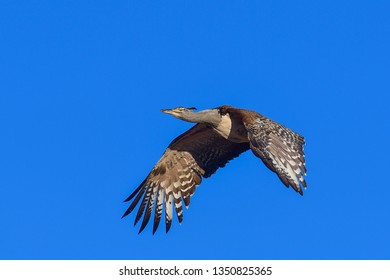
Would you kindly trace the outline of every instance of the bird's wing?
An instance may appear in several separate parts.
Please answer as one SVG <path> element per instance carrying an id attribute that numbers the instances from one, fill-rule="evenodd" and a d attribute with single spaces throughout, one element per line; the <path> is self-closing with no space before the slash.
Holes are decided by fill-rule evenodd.
<path id="1" fill-rule="evenodd" d="M 268 168 L 277 174 L 280 179 L 287 187 L 291 186 L 298 192 L 303 195 L 302 185 L 305 189 L 307 187 L 304 177 L 306 174 L 305 160 L 304 156 L 303 147 L 305 143 L 304 137 L 280 124 L 269 119 L 257 113 L 253 114 L 253 112 L 251 117 L 243 118 L 243 122 L 248 132 L 248 136 L 250 143 L 250 147 L 255 155 L 261 159 Z"/>
<path id="2" fill-rule="evenodd" d="M 157 163 L 146 178 L 141 184 L 125 201 L 133 201 L 123 216 L 124 217 L 133 211 L 137 204 L 141 201 L 135 220 L 135 224 L 144 216 L 139 232 L 143 230 L 147 224 L 154 208 L 154 217 L 153 234 L 157 230 L 161 217 L 164 204 L 166 221 L 166 233 L 170 228 L 173 214 L 172 207 L 174 204 L 180 224 L 183 218 L 182 199 L 187 207 L 190 205 L 190 196 L 194 194 L 196 188 L 202 181 L 202 177 L 206 178 L 210 176 L 220 167 L 224 167 L 227 162 L 236 157 L 243 152 L 249 149 L 249 143 L 232 143 L 221 136 L 211 128 L 203 124 L 197 124 L 189 130 L 173 140 Z"/>

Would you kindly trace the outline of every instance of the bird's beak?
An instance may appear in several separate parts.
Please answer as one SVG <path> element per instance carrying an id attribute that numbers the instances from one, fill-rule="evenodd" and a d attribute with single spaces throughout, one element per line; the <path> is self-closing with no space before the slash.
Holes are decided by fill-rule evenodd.
<path id="1" fill-rule="evenodd" d="M 164 113 L 168 113 L 167 114 L 171 113 L 172 110 L 170 109 L 161 109 L 160 111 Z"/>

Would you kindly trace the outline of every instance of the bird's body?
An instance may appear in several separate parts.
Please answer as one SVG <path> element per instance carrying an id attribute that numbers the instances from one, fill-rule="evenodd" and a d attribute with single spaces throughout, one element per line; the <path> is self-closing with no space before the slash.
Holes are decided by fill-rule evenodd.
<path id="1" fill-rule="evenodd" d="M 162 111 L 185 121 L 197 123 L 196 125 L 172 141 L 160 159 L 146 178 L 141 184 L 125 201 L 133 200 L 123 217 L 132 212 L 137 205 L 141 201 L 135 220 L 135 225 L 144 216 L 139 233 L 143 230 L 149 221 L 154 207 L 154 219 L 153 234 L 157 230 L 164 207 L 165 209 L 166 233 L 170 229 L 173 213 L 172 208 L 174 204 L 180 224 L 183 218 L 182 200 L 187 208 L 190 203 L 190 197 L 194 194 L 196 187 L 202 182 L 202 177 L 206 178 L 211 176 L 218 168 L 223 167 L 230 160 L 251 149 L 254 154 L 261 159 L 268 168 L 277 174 L 280 179 L 287 187 L 291 186 L 302 195 L 302 186 L 306 189 L 306 183 L 303 177 L 306 173 L 305 163 L 303 150 L 304 138 L 295 132 L 265 117 L 254 111 L 240 109 L 225 105 L 213 109 L 197 112 L 193 112 L 196 108 L 185 108 L 181 107 Z"/>

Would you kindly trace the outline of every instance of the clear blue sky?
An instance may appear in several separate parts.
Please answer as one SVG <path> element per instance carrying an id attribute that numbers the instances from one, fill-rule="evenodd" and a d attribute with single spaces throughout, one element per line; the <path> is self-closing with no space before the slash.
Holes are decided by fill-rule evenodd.
<path id="1" fill-rule="evenodd" d="M 390 6 L 389 1 L 0 1 L 0 259 L 390 259 L 390 252 L 389 114 L 390 74 Z M 140 236 L 133 226 L 134 214 L 125 219 L 119 219 L 128 205 L 122 202 L 145 177 L 173 138 L 192 126 L 161 113 L 160 109 L 182 105 L 202 109 L 214 107 L 225 104 L 255 110 L 305 135 L 308 188 L 303 197 L 286 187 L 250 151 L 231 162 L 198 188 L 180 226 L 175 218 L 168 236 L 162 226 L 153 237 L 150 224 Z"/>

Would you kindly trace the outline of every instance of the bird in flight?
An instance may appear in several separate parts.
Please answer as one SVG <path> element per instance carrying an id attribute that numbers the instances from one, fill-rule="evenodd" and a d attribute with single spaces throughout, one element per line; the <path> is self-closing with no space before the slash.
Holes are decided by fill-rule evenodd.
<path id="1" fill-rule="evenodd" d="M 223 167 L 231 160 L 250 149 L 255 156 L 259 157 L 268 168 L 275 173 L 286 187 L 290 187 L 303 196 L 302 187 L 306 189 L 306 183 L 304 178 L 306 171 L 303 147 L 305 142 L 304 137 L 280 124 L 254 111 L 236 108 L 225 105 L 216 108 L 195 112 L 196 108 L 189 108 L 179 107 L 172 109 L 160 110 L 182 120 L 196 124 L 171 142 L 160 159 L 144 180 L 124 202 L 132 202 L 121 218 L 131 213 L 140 202 L 134 224 L 135 225 L 143 218 L 139 232 L 141 233 L 149 221 L 154 209 L 153 235 L 157 230 L 164 209 L 166 233 L 170 229 L 175 208 L 176 214 L 181 224 L 183 219 L 183 202 L 187 209 L 190 203 L 190 198 L 201 183 L 202 177 L 207 178 L 214 174 L 218 168 Z"/>

